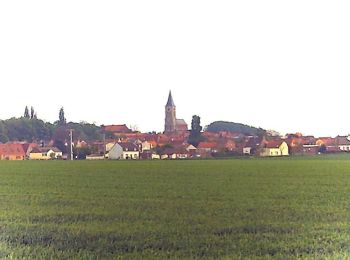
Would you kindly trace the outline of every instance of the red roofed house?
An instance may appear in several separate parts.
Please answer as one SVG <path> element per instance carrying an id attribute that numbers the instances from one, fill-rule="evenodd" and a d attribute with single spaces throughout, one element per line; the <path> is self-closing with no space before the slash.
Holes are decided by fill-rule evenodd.
<path id="1" fill-rule="evenodd" d="M 104 131 L 109 132 L 116 133 L 114 134 L 127 133 L 131 133 L 132 131 L 132 130 L 128 128 L 125 124 L 121 125 L 107 125 L 102 127 Z"/>
<path id="2" fill-rule="evenodd" d="M 260 156 L 288 156 L 289 154 L 289 150 L 288 146 L 286 142 L 282 140 L 274 140 L 272 141 L 267 141 L 264 143 L 260 152 Z"/>
<path id="3" fill-rule="evenodd" d="M 201 156 L 208 156 L 212 154 L 210 153 L 214 153 L 218 151 L 219 144 L 216 142 L 200 142 L 197 148 L 197 153 Z"/>
<path id="4" fill-rule="evenodd" d="M 25 152 L 23 148 L 22 144 L 17 143 L 9 144 L 0 144 L 0 160 L 24 160 L 26 156 Z"/>

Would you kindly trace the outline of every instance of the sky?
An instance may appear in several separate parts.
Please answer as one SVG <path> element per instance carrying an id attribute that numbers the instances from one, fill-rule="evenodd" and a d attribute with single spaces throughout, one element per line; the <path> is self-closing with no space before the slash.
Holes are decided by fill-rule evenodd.
<path id="1" fill-rule="evenodd" d="M 56 1 L 19 1 L 0 1 L 0 119 L 22 116 L 26 105 L 34 107 L 39 118 L 52 122 L 58 119 L 59 108 L 63 107 L 68 121 L 85 121 L 98 124 L 124 124 L 136 126 L 141 131 L 162 131 L 164 127 L 164 109 L 170 89 L 177 107 L 177 118 L 183 118 L 190 126 L 192 115 L 199 115 L 203 126 L 217 120 L 233 121 L 286 133 L 300 132 L 306 135 L 331 136 L 350 134 L 348 99 L 350 92 L 350 2 L 317 0 L 275 1 L 205 1 L 178 0 L 174 1 L 89 1 L 64 0 Z"/>

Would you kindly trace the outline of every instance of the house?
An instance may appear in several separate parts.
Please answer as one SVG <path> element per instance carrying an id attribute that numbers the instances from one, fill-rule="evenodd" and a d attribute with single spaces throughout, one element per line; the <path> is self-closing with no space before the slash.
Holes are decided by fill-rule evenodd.
<path id="1" fill-rule="evenodd" d="M 0 160 L 24 160 L 26 157 L 25 151 L 24 150 L 22 144 L 16 143 L 9 143 L 7 144 L 0 144 Z"/>
<path id="2" fill-rule="evenodd" d="M 306 144 L 302 146 L 302 154 L 307 155 L 314 155 L 318 154 L 320 148 L 321 147 L 315 144 Z"/>
<path id="3" fill-rule="evenodd" d="M 115 144 L 111 149 L 108 154 L 108 158 L 111 159 L 126 159 L 124 160 L 131 159 L 139 159 L 140 157 L 140 155 L 139 146 L 133 143 L 127 142 L 124 143 L 120 142 L 119 143 L 115 143 Z"/>
<path id="4" fill-rule="evenodd" d="M 116 142 L 108 142 L 107 144 L 106 142 L 105 149 L 106 153 L 109 153 L 113 147 L 114 147 Z"/>
<path id="5" fill-rule="evenodd" d="M 125 124 L 121 125 L 110 125 L 102 126 L 103 131 L 108 132 L 112 132 L 114 134 L 122 134 L 131 133 L 132 131 L 132 130 L 128 128 Z"/>
<path id="6" fill-rule="evenodd" d="M 335 146 L 335 140 L 331 137 L 321 137 L 316 140 L 316 145 L 320 146 L 324 145 L 322 146 Z"/>
<path id="7" fill-rule="evenodd" d="M 90 154 L 92 155 L 88 155 L 86 156 L 86 160 L 103 160 L 106 158 L 102 155 L 98 154 Z"/>
<path id="8" fill-rule="evenodd" d="M 152 143 L 147 141 L 143 141 L 142 143 L 141 141 L 141 146 L 142 152 L 149 151 L 152 149 L 153 149 L 153 147 Z"/>
<path id="9" fill-rule="evenodd" d="M 62 157 L 62 151 L 55 147 L 36 147 L 30 152 L 29 157 L 29 159 L 34 160 L 44 160 L 57 159 L 61 159 Z"/>
<path id="10" fill-rule="evenodd" d="M 335 142 L 338 147 L 340 151 L 350 152 L 350 137 L 346 136 L 338 136 L 335 138 Z"/>
<path id="11" fill-rule="evenodd" d="M 161 159 L 186 159 L 190 157 L 190 155 L 188 151 L 184 148 L 182 147 L 178 147 L 180 148 L 168 148 L 163 151 L 161 155 Z"/>
<path id="12" fill-rule="evenodd" d="M 160 155 L 159 155 L 153 150 L 145 150 L 140 153 L 140 159 L 146 160 L 155 159 L 160 159 Z"/>
<path id="13" fill-rule="evenodd" d="M 205 152 L 203 153 L 208 153 L 212 152 L 217 151 L 218 147 L 218 143 L 214 142 L 202 142 L 198 145 L 197 149 L 200 153 Z"/>
<path id="14" fill-rule="evenodd" d="M 113 143 L 115 144 L 106 152 L 108 152 L 107 157 L 107 158 L 112 160 L 121 159 L 123 155 L 123 149 L 121 145 L 117 143 Z"/>
<path id="15" fill-rule="evenodd" d="M 256 153 L 259 148 L 262 141 L 262 139 L 258 137 L 250 137 L 248 138 L 247 138 L 242 150 L 243 155 L 252 155 L 256 154 Z"/>
<path id="16" fill-rule="evenodd" d="M 235 150 L 237 146 L 236 147 L 236 142 L 234 140 L 228 139 L 224 141 L 222 147 L 223 145 L 223 147 L 226 151 L 230 151 L 231 152 Z"/>
<path id="17" fill-rule="evenodd" d="M 260 152 L 260 156 L 266 156 L 264 157 L 271 156 L 288 156 L 289 154 L 289 150 L 288 146 L 286 142 L 282 140 L 274 140 L 272 141 L 264 142 L 263 147 Z"/>
<path id="18" fill-rule="evenodd" d="M 196 147 L 190 144 L 190 146 L 189 144 L 186 148 L 187 153 L 188 152 L 190 157 L 194 157 L 196 155 L 197 149 Z"/>

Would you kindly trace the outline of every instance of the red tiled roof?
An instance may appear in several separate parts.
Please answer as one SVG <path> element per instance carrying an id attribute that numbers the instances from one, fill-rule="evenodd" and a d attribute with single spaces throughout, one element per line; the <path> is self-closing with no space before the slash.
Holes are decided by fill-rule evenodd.
<path id="1" fill-rule="evenodd" d="M 3 156 L 25 156 L 25 152 L 23 148 L 22 144 L 16 143 L 12 144 L 0 144 L 0 155 Z"/>
<path id="2" fill-rule="evenodd" d="M 350 145 L 350 139 L 349 141 L 348 136 L 338 136 L 335 138 L 336 140 L 337 145 Z"/>
<path id="3" fill-rule="evenodd" d="M 279 148 L 280 146 L 284 141 L 282 140 L 272 140 L 274 141 L 270 141 L 266 143 L 265 142 L 265 147 L 268 148 Z"/>
<path id="4" fill-rule="evenodd" d="M 202 149 L 210 149 L 208 148 L 212 149 L 217 147 L 218 145 L 217 143 L 213 142 L 201 142 L 198 146 L 197 148 Z"/>
<path id="5" fill-rule="evenodd" d="M 129 129 L 125 124 L 123 125 L 108 125 L 103 127 L 104 131 L 106 131 L 116 133 L 128 133 L 132 132 L 131 129 Z"/>
<path id="6" fill-rule="evenodd" d="M 316 144 L 320 145 L 324 144 L 325 145 L 335 145 L 335 139 L 330 137 L 321 137 L 317 139 Z"/>

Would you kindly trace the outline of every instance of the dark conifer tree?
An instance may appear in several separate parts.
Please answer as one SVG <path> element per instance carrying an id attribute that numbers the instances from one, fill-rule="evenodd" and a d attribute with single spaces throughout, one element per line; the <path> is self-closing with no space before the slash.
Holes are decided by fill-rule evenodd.
<path id="1" fill-rule="evenodd" d="M 61 126 L 66 124 L 66 120 L 65 116 L 64 109 L 62 106 L 59 112 L 59 119 L 58 124 L 61 125 Z"/>
<path id="2" fill-rule="evenodd" d="M 28 118 L 30 118 L 28 106 L 26 106 L 25 109 L 24 114 L 24 118 L 30 119 Z"/>
<path id="3" fill-rule="evenodd" d="M 203 139 L 201 135 L 202 127 L 200 124 L 200 117 L 196 115 L 195 114 L 192 118 L 190 135 L 188 141 L 191 144 L 195 146 L 199 146 L 198 145 L 202 140 Z"/>
<path id="4" fill-rule="evenodd" d="M 33 119 L 35 114 L 35 112 L 33 106 L 31 106 L 31 111 L 30 118 Z"/>

